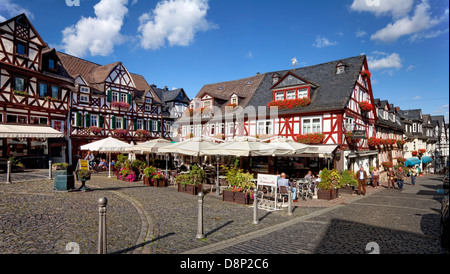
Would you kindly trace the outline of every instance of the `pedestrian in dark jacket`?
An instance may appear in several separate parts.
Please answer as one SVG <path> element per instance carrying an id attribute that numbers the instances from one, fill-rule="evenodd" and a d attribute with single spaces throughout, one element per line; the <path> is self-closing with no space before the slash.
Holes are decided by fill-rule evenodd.
<path id="1" fill-rule="evenodd" d="M 358 195 L 360 195 L 361 193 L 361 187 L 362 189 L 362 193 L 364 196 L 366 192 L 366 184 L 367 176 L 366 172 L 365 172 L 363 167 L 361 166 L 360 170 L 357 172 L 358 186 Z"/>
<path id="2" fill-rule="evenodd" d="M 407 177 L 406 173 L 402 169 L 400 166 L 396 172 L 397 181 L 398 189 L 403 190 L 404 179 Z"/>

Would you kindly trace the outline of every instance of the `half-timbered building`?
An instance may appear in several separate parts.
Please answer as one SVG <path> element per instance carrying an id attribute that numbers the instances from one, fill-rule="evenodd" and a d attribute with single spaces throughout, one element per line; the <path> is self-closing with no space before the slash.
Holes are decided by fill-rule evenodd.
<path id="1" fill-rule="evenodd" d="M 403 149 L 406 142 L 403 137 L 404 133 L 404 129 L 402 125 L 400 116 L 397 113 L 400 108 L 395 107 L 386 100 L 375 99 L 375 106 L 378 114 L 376 124 L 375 122 L 376 136 L 370 139 L 369 140 L 369 146 L 379 151 L 376 165 L 377 167 L 381 166 L 383 162 L 389 162 L 394 165 L 398 164 L 398 158 L 403 158 Z"/>
<path id="2" fill-rule="evenodd" d="M 162 122 L 162 105 L 160 100 L 143 76 L 129 72 L 122 62 L 118 62 L 106 65 L 100 65 L 60 52 L 56 53 L 71 76 L 75 79 L 75 90 L 71 97 L 70 137 L 72 144 L 74 157 L 80 154 L 79 147 L 87 143 L 110 136 L 129 142 L 142 142 L 152 139 L 164 137 Z"/>
<path id="3" fill-rule="evenodd" d="M 27 18 L 25 14 L 21 14 L 0 24 L 0 152 L 3 159 L 13 156 L 20 159 L 23 164 L 28 167 L 42 167 L 48 164 L 48 158 L 58 163 L 67 161 L 68 131 L 67 118 L 69 114 L 69 100 L 74 81 L 66 71 L 54 49 L 50 49 Z"/>
<path id="4" fill-rule="evenodd" d="M 225 139 L 237 136 L 254 136 L 266 138 L 273 136 L 281 136 L 296 140 L 307 134 L 318 134 L 322 148 L 321 153 L 307 156 L 315 159 L 315 164 L 307 163 L 304 168 L 316 167 L 318 172 L 319 164 L 327 155 L 332 156 L 331 165 L 339 169 L 357 169 L 361 166 L 368 169 L 376 158 L 377 151 L 369 149 L 368 138 L 375 136 L 375 122 L 378 114 L 374 111 L 374 102 L 366 56 L 363 55 L 292 70 L 270 72 L 239 80 L 207 85 L 203 87 L 191 104 L 192 111 L 178 121 L 182 126 L 183 136 L 202 135 L 214 136 L 221 133 Z M 195 123 L 196 111 L 200 108 L 200 123 Z M 218 119 L 217 110 L 222 110 L 222 118 Z M 277 115 L 273 115 L 273 107 L 278 107 Z M 215 109 L 210 113 L 205 109 L 211 107 Z M 280 171 L 268 169 L 269 172 Z"/>

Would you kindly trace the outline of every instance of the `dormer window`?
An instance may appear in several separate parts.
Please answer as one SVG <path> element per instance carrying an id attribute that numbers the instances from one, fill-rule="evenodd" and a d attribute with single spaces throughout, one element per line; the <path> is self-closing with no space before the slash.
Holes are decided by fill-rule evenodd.
<path id="1" fill-rule="evenodd" d="M 146 98 L 146 103 L 148 104 L 152 104 L 152 99 L 150 98 Z"/>
<path id="2" fill-rule="evenodd" d="M 17 43 L 16 41 L 16 54 L 22 55 L 23 56 L 27 56 L 27 48 L 26 44 L 18 41 Z"/>
<path id="3" fill-rule="evenodd" d="M 336 66 L 336 74 L 341 74 L 345 73 L 345 64 L 341 62 L 339 62 Z"/>
<path id="4" fill-rule="evenodd" d="M 54 70 L 56 70 L 56 64 L 55 60 L 51 59 L 49 59 L 48 62 L 48 68 Z"/>
<path id="5" fill-rule="evenodd" d="M 299 99 L 302 98 L 308 97 L 308 89 L 306 88 L 304 89 L 299 89 L 298 92 L 298 97 Z"/>
<path id="6" fill-rule="evenodd" d="M 231 104 L 236 105 L 238 104 L 238 100 L 236 97 L 231 99 Z"/>

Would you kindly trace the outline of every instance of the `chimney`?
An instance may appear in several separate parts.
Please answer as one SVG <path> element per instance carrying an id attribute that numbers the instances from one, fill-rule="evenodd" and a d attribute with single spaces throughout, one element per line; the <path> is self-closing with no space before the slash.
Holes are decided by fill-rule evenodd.
<path id="1" fill-rule="evenodd" d="M 257 72 L 256 75 L 260 75 L 260 72 Z"/>
<path id="2" fill-rule="evenodd" d="M 166 85 L 164 88 L 165 91 L 168 91 L 168 87 Z"/>

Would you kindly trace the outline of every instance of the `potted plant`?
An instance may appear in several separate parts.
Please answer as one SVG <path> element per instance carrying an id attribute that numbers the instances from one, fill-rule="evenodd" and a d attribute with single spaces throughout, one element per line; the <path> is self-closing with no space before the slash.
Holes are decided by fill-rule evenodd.
<path id="1" fill-rule="evenodd" d="M 102 128 L 95 126 L 91 126 L 91 128 L 90 126 L 88 130 L 91 134 L 92 133 L 95 135 L 97 135 L 101 133 L 102 132 Z"/>
<path id="2" fill-rule="evenodd" d="M 341 177 L 337 171 L 335 170 L 330 170 L 330 171 L 326 168 L 324 168 L 321 173 L 320 176 L 321 180 L 318 186 L 319 190 L 318 191 L 318 198 L 321 199 L 330 200 L 334 199 L 338 197 L 338 190 L 341 186 Z"/>
<path id="3" fill-rule="evenodd" d="M 89 170 L 78 170 L 76 173 L 76 177 L 78 181 L 81 181 L 82 185 L 79 189 L 80 190 L 85 191 L 90 190 L 85 186 L 86 181 L 91 180 L 91 176 L 92 172 Z"/>
<path id="4" fill-rule="evenodd" d="M 25 166 L 19 161 L 14 157 L 10 157 L 9 159 L 8 157 L 8 161 L 10 161 L 11 165 L 11 172 L 21 172 L 25 170 Z"/>
<path id="5" fill-rule="evenodd" d="M 344 170 L 341 174 L 341 182 L 340 184 L 342 189 L 346 189 L 348 192 L 353 193 L 353 188 L 358 186 L 358 182 L 355 174 L 348 170 Z"/>
<path id="6" fill-rule="evenodd" d="M 361 73 L 362 76 L 365 77 L 371 78 L 371 74 L 369 70 L 362 70 Z"/>
<path id="7" fill-rule="evenodd" d="M 204 171 L 201 169 L 196 165 L 192 165 L 190 170 L 188 174 L 181 175 L 177 177 L 176 182 L 178 185 L 178 191 L 194 195 L 197 195 L 198 193 L 203 191 L 203 184 L 202 184 L 205 177 Z"/>
<path id="8" fill-rule="evenodd" d="M 360 108 L 361 110 L 366 112 L 374 110 L 373 109 L 373 105 L 370 103 L 366 101 L 363 101 L 359 103 Z"/>
<path id="9" fill-rule="evenodd" d="M 322 144 L 325 138 L 325 135 L 321 133 L 311 133 L 307 134 L 301 134 L 297 135 L 296 140 L 297 142 L 305 144 Z"/>
<path id="10" fill-rule="evenodd" d="M 256 185 L 251 181 L 254 179 L 253 175 L 249 173 L 245 173 L 240 169 L 238 169 L 234 166 L 230 168 L 222 167 L 227 171 L 226 175 L 227 181 L 230 187 L 223 192 L 223 201 L 233 202 L 241 204 L 249 204 L 253 198 L 253 189 Z"/>

